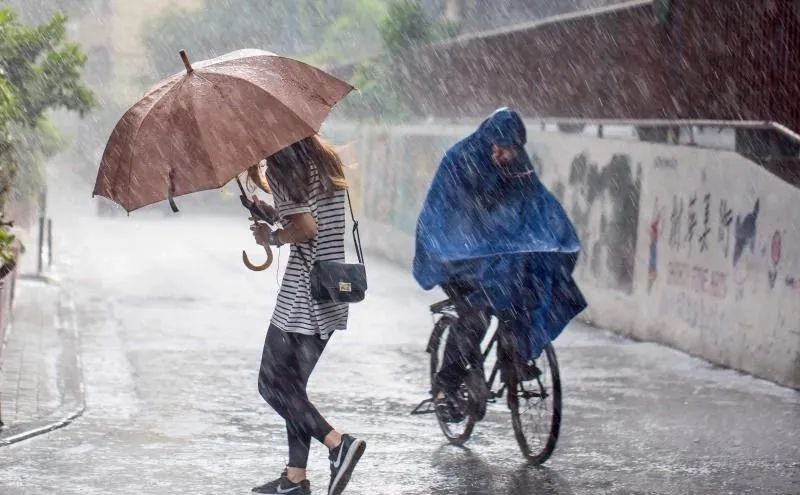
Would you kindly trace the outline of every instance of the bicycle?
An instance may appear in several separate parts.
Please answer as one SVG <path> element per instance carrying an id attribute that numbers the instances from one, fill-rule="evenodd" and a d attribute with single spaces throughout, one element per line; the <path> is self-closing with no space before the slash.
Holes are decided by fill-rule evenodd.
<path id="1" fill-rule="evenodd" d="M 488 398 L 479 392 L 474 384 L 467 380 L 461 386 L 453 400 L 463 419 L 457 421 L 444 415 L 441 408 L 435 406 L 440 393 L 436 379 L 450 332 L 459 318 L 450 299 L 431 305 L 430 309 L 436 320 L 426 350 L 430 355 L 431 398 L 425 400 L 413 410 L 412 414 L 436 414 L 438 422 L 445 436 L 451 444 L 461 446 L 469 439 L 477 422 L 482 418 L 487 406 L 506 395 L 506 403 L 511 413 L 512 424 L 516 439 L 524 457 L 533 464 L 542 464 L 552 455 L 559 436 L 562 400 L 559 369 L 554 348 L 549 343 L 534 364 L 524 368 L 518 366 L 518 361 L 509 330 L 502 322 L 498 322 L 495 330 L 482 352 L 482 358 L 485 365 L 496 345 L 496 359 L 490 371 L 486 371 L 484 376 L 489 392 Z"/>

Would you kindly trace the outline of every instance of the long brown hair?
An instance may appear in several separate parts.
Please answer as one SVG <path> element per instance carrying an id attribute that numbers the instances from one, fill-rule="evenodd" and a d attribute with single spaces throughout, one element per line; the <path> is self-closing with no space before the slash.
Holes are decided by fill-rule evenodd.
<path id="1" fill-rule="evenodd" d="M 247 168 L 247 176 L 246 185 L 249 191 L 254 192 L 257 187 L 266 193 L 271 194 L 271 189 L 263 174 L 262 175 L 260 163 Z"/>
<path id="2" fill-rule="evenodd" d="M 316 135 L 304 139 L 268 157 L 266 161 L 269 175 L 282 185 L 290 200 L 297 202 L 302 202 L 308 200 L 308 183 L 309 165 L 313 163 L 316 167 L 324 191 L 331 194 L 336 190 L 347 188 L 347 184 L 344 174 L 342 160 L 330 144 Z"/>

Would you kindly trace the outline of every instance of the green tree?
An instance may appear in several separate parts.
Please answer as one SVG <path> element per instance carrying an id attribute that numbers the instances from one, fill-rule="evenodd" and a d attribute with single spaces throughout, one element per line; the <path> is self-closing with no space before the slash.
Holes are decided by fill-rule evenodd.
<path id="1" fill-rule="evenodd" d="M 381 24 L 380 29 L 385 49 L 391 53 L 401 53 L 417 45 L 428 43 L 434 39 L 434 22 L 417 0 L 399 0 L 391 3 L 388 9 L 388 14 Z"/>
<path id="2" fill-rule="evenodd" d="M 457 25 L 443 20 L 433 18 L 423 7 L 419 0 L 394 0 L 388 5 L 387 13 L 379 26 L 384 53 L 380 56 L 360 63 L 355 67 L 352 84 L 360 89 L 359 93 L 344 102 L 342 111 L 347 116 L 358 119 L 392 121 L 402 121 L 413 115 L 406 103 L 406 96 L 399 91 L 396 82 L 397 73 L 396 68 L 402 65 L 402 59 L 415 49 L 429 43 L 455 36 L 459 30 Z"/>
<path id="3" fill-rule="evenodd" d="M 30 194 L 40 185 L 43 160 L 54 153 L 62 143 L 57 133 L 46 117 L 48 110 L 61 108 L 78 112 L 82 115 L 94 106 L 94 94 L 82 83 L 81 74 L 87 58 L 76 45 L 66 41 L 66 16 L 58 13 L 47 23 L 32 28 L 21 24 L 12 10 L 0 10 L 0 210 L 4 205 L 9 193 Z"/>
<path id="4" fill-rule="evenodd" d="M 424 9 L 419 0 L 394 0 L 389 5 L 387 14 L 380 26 L 380 30 L 385 50 L 394 55 L 405 53 L 409 50 L 431 42 L 453 37 L 458 34 L 460 28 L 457 24 L 441 19 L 435 19 Z"/>

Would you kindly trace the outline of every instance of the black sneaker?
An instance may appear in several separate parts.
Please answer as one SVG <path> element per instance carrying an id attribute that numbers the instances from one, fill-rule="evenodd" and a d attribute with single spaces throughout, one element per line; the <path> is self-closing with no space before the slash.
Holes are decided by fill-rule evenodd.
<path id="1" fill-rule="evenodd" d="M 291 482 L 288 478 L 288 472 L 285 468 L 280 478 L 260 486 L 254 487 L 251 491 L 255 493 L 279 495 L 291 494 L 292 495 L 311 495 L 310 483 L 308 480 L 304 480 L 298 483 Z"/>
<path id="2" fill-rule="evenodd" d="M 522 364 L 517 366 L 517 372 L 519 377 L 521 381 L 531 381 L 537 379 L 542 373 L 540 369 L 536 365 L 535 361 L 529 361 L 528 363 Z"/>
<path id="3" fill-rule="evenodd" d="M 366 448 L 366 441 L 356 439 L 346 434 L 341 437 L 342 439 L 340 446 L 331 450 L 329 455 L 331 472 L 331 478 L 328 495 L 340 495 L 344 490 L 350 479 L 352 472 Z"/>
<path id="4" fill-rule="evenodd" d="M 434 400 L 435 409 L 437 416 L 446 423 L 461 423 L 465 418 L 465 416 L 458 406 L 457 400 L 453 396 L 456 392 L 449 393 L 444 392 Z"/>

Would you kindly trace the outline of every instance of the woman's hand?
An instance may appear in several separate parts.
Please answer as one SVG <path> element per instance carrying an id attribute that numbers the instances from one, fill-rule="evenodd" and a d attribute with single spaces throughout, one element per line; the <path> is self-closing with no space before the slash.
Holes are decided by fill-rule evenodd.
<path id="1" fill-rule="evenodd" d="M 270 246 L 269 245 L 271 230 L 268 225 L 261 223 L 256 223 L 258 224 L 251 225 L 250 229 L 257 244 L 266 247 Z"/>
<path id="2" fill-rule="evenodd" d="M 278 217 L 276 209 L 267 203 L 260 199 L 255 195 L 253 195 L 252 199 L 247 199 L 244 195 L 240 195 L 240 200 L 243 206 L 249 210 L 252 215 L 259 217 L 258 219 L 272 224 L 276 223 Z"/>

